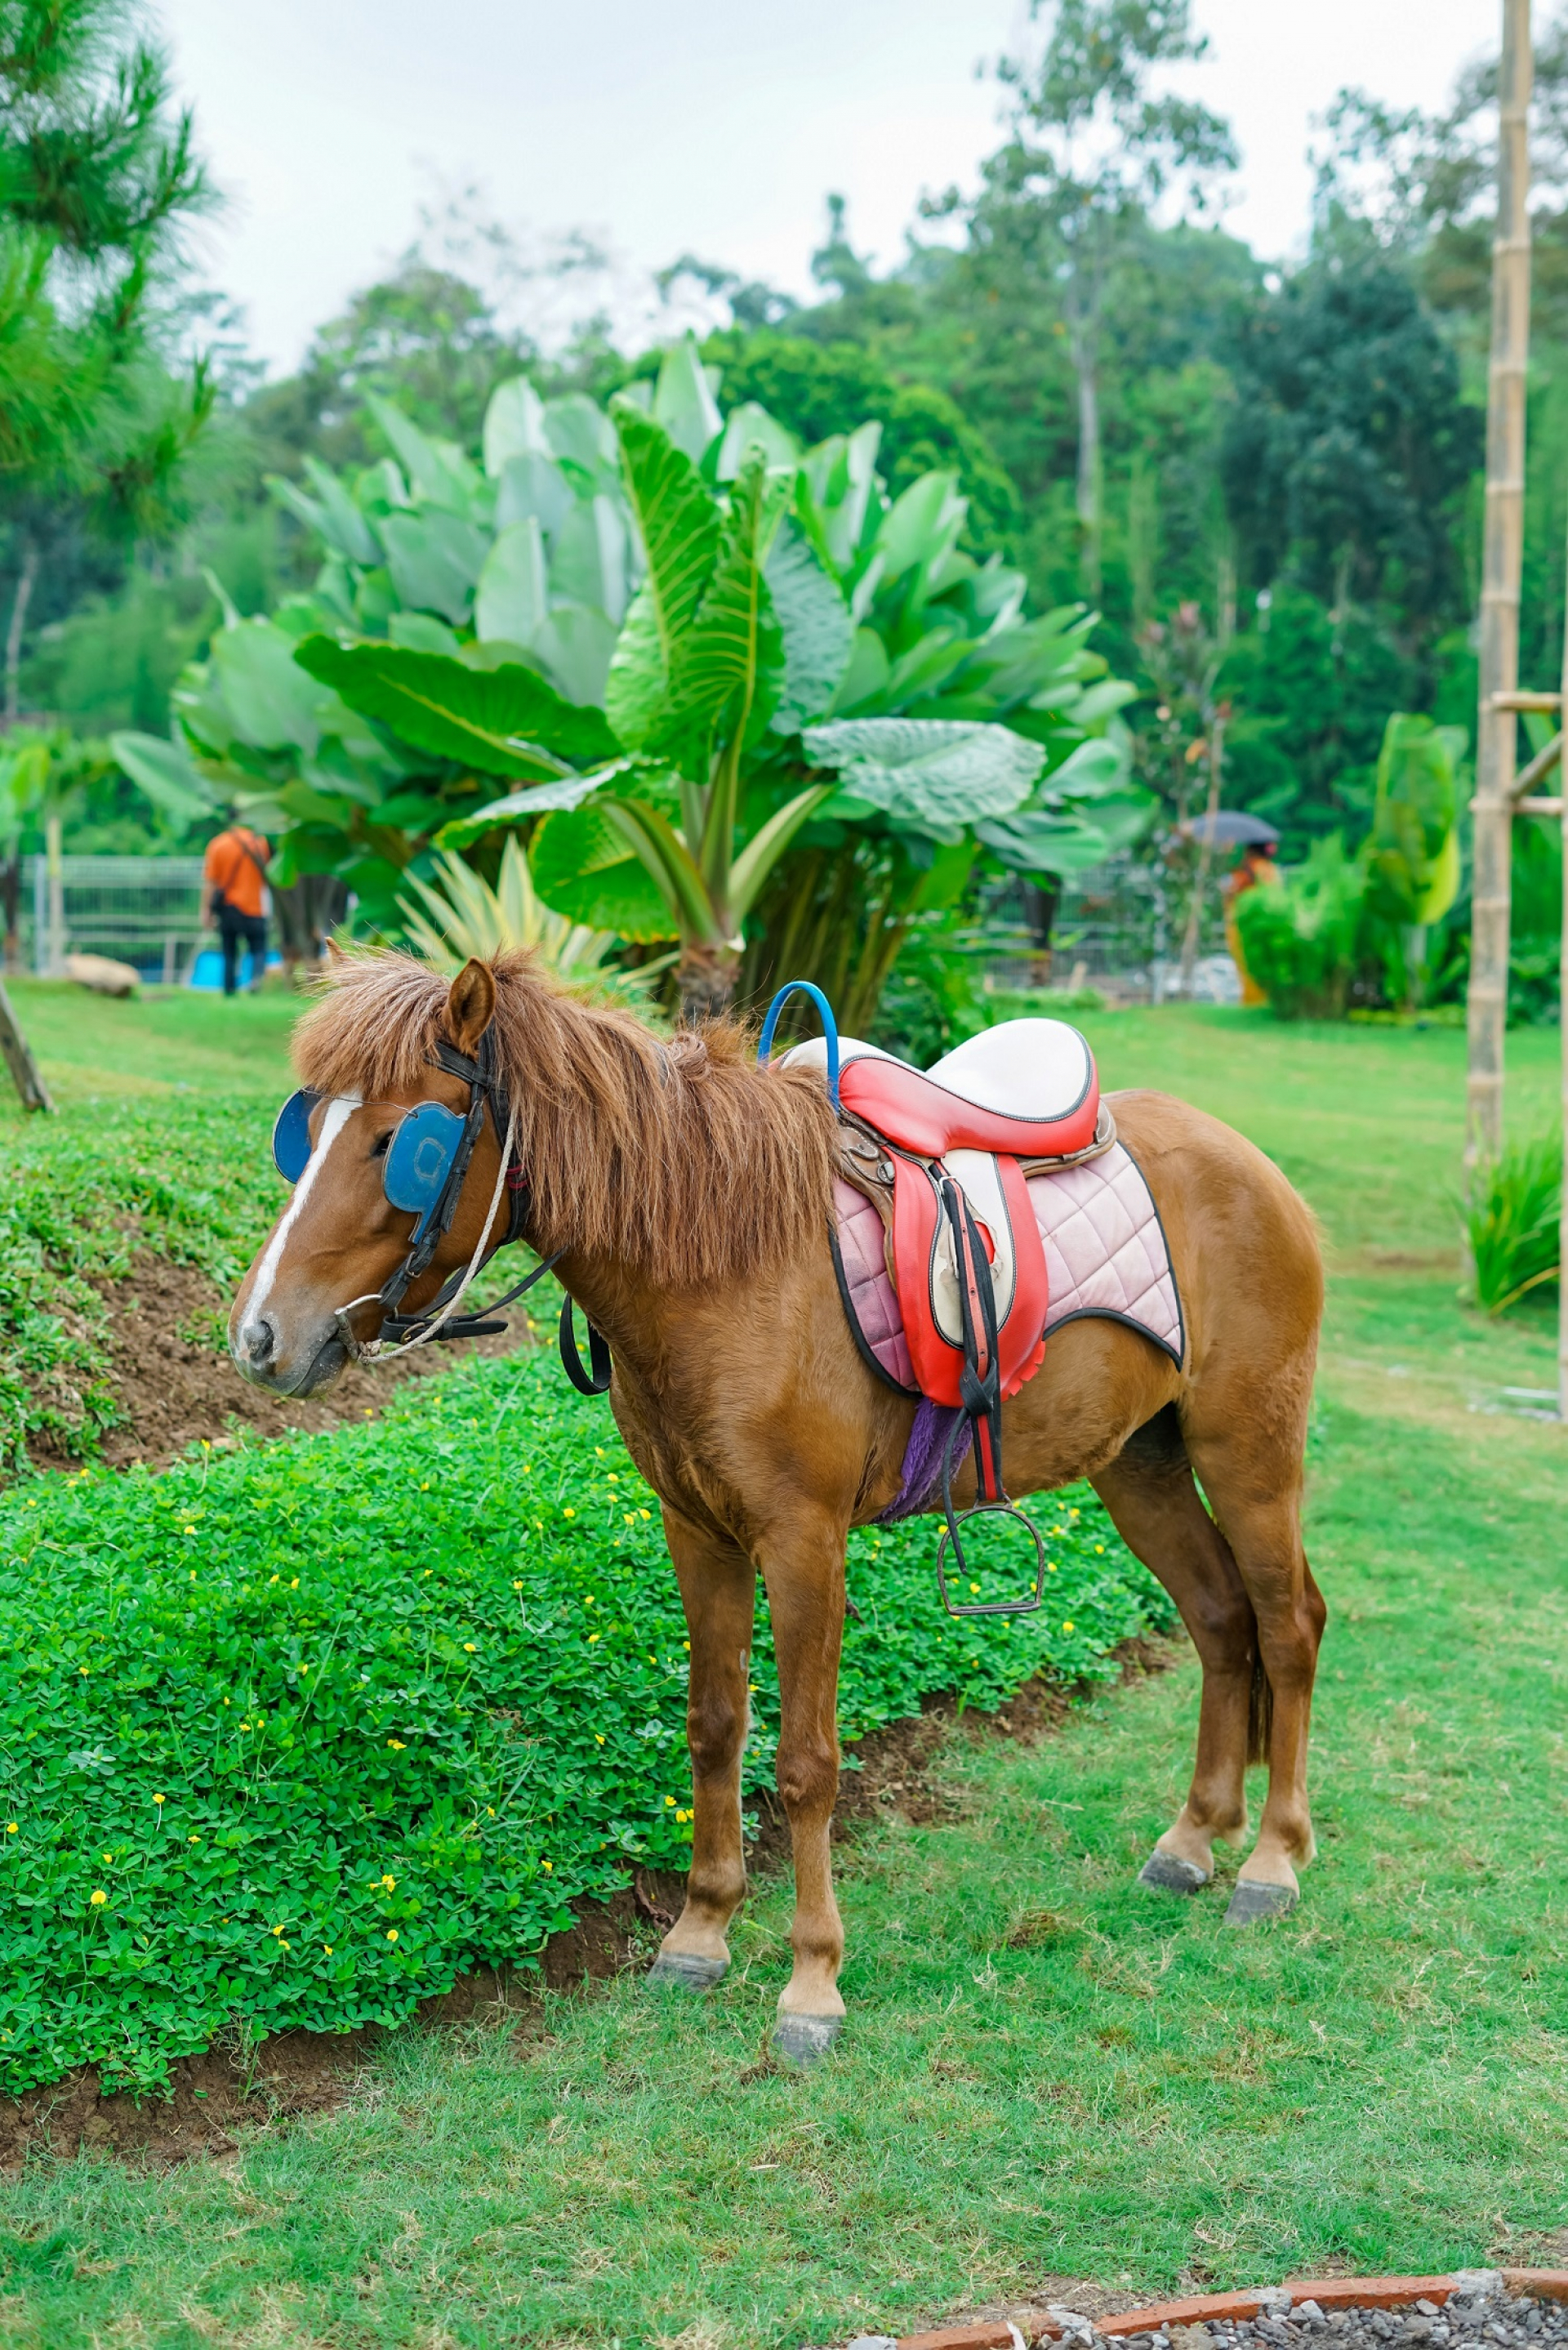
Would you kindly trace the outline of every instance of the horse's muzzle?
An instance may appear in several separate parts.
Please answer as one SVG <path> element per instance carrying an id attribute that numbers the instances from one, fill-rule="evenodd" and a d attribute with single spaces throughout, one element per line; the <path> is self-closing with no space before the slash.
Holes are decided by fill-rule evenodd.
<path id="1" fill-rule="evenodd" d="M 247 1314 L 231 1334 L 230 1353 L 237 1369 L 252 1383 L 277 1394 L 301 1397 L 316 1393 L 333 1384 L 348 1365 L 348 1354 L 334 1323 L 327 1323 L 310 1335 L 317 1340 L 312 1351 L 308 1336 L 304 1346 L 287 1344 L 272 1310 Z"/>

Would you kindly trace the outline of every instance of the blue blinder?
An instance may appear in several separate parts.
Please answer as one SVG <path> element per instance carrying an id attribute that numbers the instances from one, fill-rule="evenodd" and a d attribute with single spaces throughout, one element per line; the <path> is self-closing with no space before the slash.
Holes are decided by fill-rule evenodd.
<path id="1" fill-rule="evenodd" d="M 423 1102 L 403 1118 L 392 1139 L 383 1166 L 383 1186 L 388 1201 L 394 1208 L 418 1215 L 421 1221 L 415 1239 L 439 1203 L 468 1122 L 463 1117 L 435 1102 Z"/>
<path id="2" fill-rule="evenodd" d="M 303 1174 L 312 1150 L 309 1120 L 321 1097 L 314 1091 L 300 1089 L 288 1097 L 276 1117 L 272 1139 L 273 1157 L 279 1174 L 291 1185 L 296 1183 Z"/>

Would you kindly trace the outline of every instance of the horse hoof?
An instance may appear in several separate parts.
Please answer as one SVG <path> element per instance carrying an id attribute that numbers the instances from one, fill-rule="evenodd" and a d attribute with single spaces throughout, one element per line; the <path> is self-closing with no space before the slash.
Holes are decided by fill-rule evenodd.
<path id="1" fill-rule="evenodd" d="M 727 1972 L 728 1961 L 688 1953 L 660 1951 L 649 1968 L 645 1979 L 649 1986 L 674 1988 L 691 1993 L 699 1994 L 711 1991 Z"/>
<path id="2" fill-rule="evenodd" d="M 1152 1888 L 1189 1896 L 1195 1893 L 1210 1880 L 1196 1864 L 1157 1847 L 1139 1873 L 1138 1882 Z"/>
<path id="3" fill-rule="evenodd" d="M 1241 1927 L 1286 1915 L 1297 1906 L 1299 1894 L 1290 1887 L 1239 1878 L 1235 1886 L 1224 1919 L 1226 1926 Z"/>
<path id="4" fill-rule="evenodd" d="M 787 2065 L 806 2068 L 825 2055 L 837 2038 L 842 2028 L 842 2016 L 814 2016 L 784 2012 L 779 2015 L 771 2042 L 775 2057 Z"/>

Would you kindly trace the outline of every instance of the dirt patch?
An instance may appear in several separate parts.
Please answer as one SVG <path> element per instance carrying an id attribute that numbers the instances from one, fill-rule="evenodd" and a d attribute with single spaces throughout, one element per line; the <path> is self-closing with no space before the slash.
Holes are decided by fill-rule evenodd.
<path id="1" fill-rule="evenodd" d="M 505 1335 L 424 1348 L 377 1370 L 351 1366 L 335 1388 L 322 1397 L 293 1399 L 271 1395 L 244 1380 L 213 1339 L 229 1301 L 201 1270 L 149 1256 L 140 1259 L 131 1276 L 102 1289 L 109 1317 L 106 1381 L 123 1417 L 103 1436 L 100 1457 L 109 1466 L 165 1466 L 196 1442 L 233 1443 L 239 1427 L 265 1439 L 331 1429 L 377 1416 L 393 1385 L 433 1376 L 463 1354 L 502 1355 L 530 1342 L 525 1316 L 519 1306 Z M 41 1440 L 31 1450 L 39 1467 L 57 1469 L 78 1466 Z"/>
<path id="2" fill-rule="evenodd" d="M 140 2102 L 127 2093 L 105 2093 L 97 2068 L 81 2068 L 58 2084 L 0 2102 L 0 2171 L 16 2170 L 29 2156 L 95 2151 L 155 2166 L 234 2153 L 238 2128 L 328 2111 L 353 2095 L 354 2078 L 385 2034 L 371 2028 L 333 2034 L 296 2030 L 244 2048 L 237 2043 L 175 2063 L 171 2095 Z M 429 2026 L 481 2020 L 525 2026 L 538 2018 L 540 1989 L 570 1990 L 643 1963 L 682 1905 L 685 1879 L 680 1873 L 638 1869 L 630 1885 L 607 1901 L 576 1902 L 575 1925 L 547 1940 L 539 1970 L 483 1969 L 461 1979 L 451 1992 L 421 2003 L 414 2020 Z M 1034 1741 L 1058 1727 L 1070 1710 L 1073 1693 L 1037 1680 L 1027 1685 L 997 1714 L 959 1713 L 956 1699 L 938 1699 L 922 1714 L 867 1736 L 856 1748 L 861 1768 L 844 1776 L 833 1830 L 837 1840 L 891 1813 L 920 1825 L 950 1815 L 930 1776 L 932 1764 L 961 1728 L 971 1736 Z M 761 1806 L 761 1833 L 747 1855 L 753 1872 L 763 1875 L 788 1860 L 788 1827 L 775 1801 Z M 1116 1651 L 1125 1680 L 1168 1669 L 1181 1653 L 1174 1642 L 1138 1638 Z"/>

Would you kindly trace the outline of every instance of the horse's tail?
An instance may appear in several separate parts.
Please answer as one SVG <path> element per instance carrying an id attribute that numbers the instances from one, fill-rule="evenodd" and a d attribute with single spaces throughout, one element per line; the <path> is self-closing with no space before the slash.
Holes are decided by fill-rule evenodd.
<path id="1" fill-rule="evenodd" d="M 1273 1693 L 1263 1665 L 1261 1650 L 1254 1649 L 1250 1695 L 1247 1759 L 1250 1765 L 1267 1762 L 1273 1711 Z"/>

